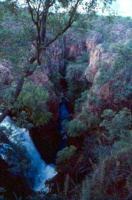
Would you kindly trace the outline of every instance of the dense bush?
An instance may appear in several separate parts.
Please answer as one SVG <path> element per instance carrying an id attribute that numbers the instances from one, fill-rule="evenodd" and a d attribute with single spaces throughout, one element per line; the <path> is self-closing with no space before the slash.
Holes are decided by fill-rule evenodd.
<path id="1" fill-rule="evenodd" d="M 108 42 L 104 42 L 103 41 L 102 46 L 105 51 L 109 50 L 110 46 L 110 43 Z"/>
<path id="2" fill-rule="evenodd" d="M 13 115 L 14 115 L 13 120 L 17 121 L 18 125 L 20 125 L 24 127 L 31 126 L 31 125 L 40 126 L 46 124 L 49 120 L 51 116 L 51 114 L 52 113 L 48 112 L 46 103 L 48 102 L 49 98 L 49 94 L 47 90 L 41 85 L 36 86 L 34 83 L 30 82 L 26 82 L 24 85 L 23 89 L 14 105 L 12 106 L 11 107 L 11 111 Z M 9 103 L 11 99 L 11 95 L 8 95 L 14 92 L 14 88 L 16 87 L 12 87 L 11 89 L 7 90 L 5 100 L 6 98 L 5 104 L 4 106 L 8 105 L 8 101 Z"/>
<path id="3" fill-rule="evenodd" d="M 113 110 L 108 109 L 103 112 L 102 116 L 104 119 L 102 123 L 100 125 L 101 127 L 105 127 L 109 134 L 109 140 L 111 141 L 115 139 L 117 140 L 122 139 L 129 139 L 130 137 L 130 131 L 132 122 L 131 111 L 126 108 L 124 108 L 118 113 L 113 111 Z"/>
<path id="4" fill-rule="evenodd" d="M 68 170 L 68 169 L 70 166 L 70 161 L 73 156 L 74 156 L 77 149 L 75 146 L 71 145 L 70 147 L 66 147 L 60 151 L 59 151 L 57 155 L 56 164 L 57 168 L 59 171 Z"/>
<path id="5" fill-rule="evenodd" d="M 74 108 L 75 112 L 81 112 L 83 104 L 84 103 L 86 102 L 87 98 L 88 90 L 85 90 L 85 91 L 81 93 L 81 97 L 79 98 L 75 101 L 75 105 Z"/>
<path id="6" fill-rule="evenodd" d="M 70 121 L 67 134 L 69 135 L 67 136 L 74 137 L 79 137 L 84 133 L 86 132 L 87 128 L 86 124 L 85 124 L 81 121 L 76 119 L 72 119 L 74 120 Z"/>
<path id="7" fill-rule="evenodd" d="M 90 56 L 88 52 L 87 51 L 83 51 L 80 56 L 76 58 L 76 63 L 81 64 L 85 64 L 86 62 L 86 65 L 89 61 L 89 58 Z"/>
<path id="8" fill-rule="evenodd" d="M 54 92 L 58 95 L 62 92 L 62 87 L 60 83 L 60 80 L 63 78 L 61 74 L 56 72 L 51 72 L 49 76 L 50 80 L 52 83 L 52 88 Z"/>
<path id="9" fill-rule="evenodd" d="M 90 131 L 93 131 L 94 129 L 94 131 L 99 128 L 100 119 L 99 119 L 98 115 L 93 113 L 94 112 L 91 112 L 87 109 L 83 110 L 79 115 L 79 119 L 84 123 L 87 125 L 87 129 Z"/>
<path id="10" fill-rule="evenodd" d="M 68 66 L 67 67 L 66 79 L 68 84 L 68 95 L 71 101 L 76 101 L 74 100 L 78 98 L 81 97 L 81 93 L 85 91 L 87 88 L 87 83 L 84 77 L 84 71 L 86 67 L 85 63 L 81 64 L 73 63 Z"/>
<path id="11" fill-rule="evenodd" d="M 132 61 L 132 53 L 131 42 L 124 46 L 119 45 L 115 46 L 115 50 L 114 50 L 116 53 L 115 62 L 112 68 L 109 63 L 108 63 L 101 61 L 99 68 L 100 75 L 97 79 L 95 84 L 97 85 L 99 91 L 105 84 L 107 84 L 109 95 L 109 100 L 108 98 L 106 103 L 106 100 L 102 102 L 100 102 L 104 99 L 101 100 L 101 96 L 99 96 L 99 94 L 97 99 L 96 94 L 92 93 L 93 92 L 90 93 L 89 104 L 94 104 L 94 106 L 98 107 L 99 105 L 103 109 L 109 106 L 110 108 L 118 110 L 123 109 L 121 108 L 126 107 L 130 108 L 131 106 L 132 92 L 132 78 L 131 80 L 132 74 L 132 69 L 131 71 L 132 65 L 131 66 Z"/>
<path id="12" fill-rule="evenodd" d="M 123 100 L 131 99 L 132 95 L 132 87 L 131 80 L 132 72 L 131 67 L 132 67 L 131 63 L 132 59 L 132 47 L 131 49 L 128 45 L 124 47 L 118 49 L 118 53 L 115 64 L 114 68 L 111 71 L 110 78 L 111 82 L 113 78 L 113 74 L 115 74 L 114 77 L 114 82 L 111 87 L 112 93 L 113 91 L 113 96 L 115 96 L 115 101 L 119 101 L 125 99 Z"/>

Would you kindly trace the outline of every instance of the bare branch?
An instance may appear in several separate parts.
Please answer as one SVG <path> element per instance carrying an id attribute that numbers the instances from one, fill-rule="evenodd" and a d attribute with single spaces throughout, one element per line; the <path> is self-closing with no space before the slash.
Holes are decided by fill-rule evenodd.
<path id="1" fill-rule="evenodd" d="M 70 17 L 67 24 L 65 28 L 61 31 L 47 44 L 46 45 L 47 48 L 49 46 L 54 42 L 64 33 L 70 28 L 74 21 L 74 16 L 76 12 L 78 5 L 80 1 L 81 0 L 77 0 L 77 1 L 74 7 Z M 42 48 L 43 50 L 43 47 Z"/>

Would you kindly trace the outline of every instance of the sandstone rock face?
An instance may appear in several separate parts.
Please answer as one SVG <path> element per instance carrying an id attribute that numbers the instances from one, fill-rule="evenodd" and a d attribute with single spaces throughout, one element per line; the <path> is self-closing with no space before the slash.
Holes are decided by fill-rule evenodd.
<path id="1" fill-rule="evenodd" d="M 79 37 L 79 36 L 75 38 L 75 36 L 73 35 L 69 35 L 71 36 L 66 36 L 65 41 L 65 45 L 66 57 L 70 60 L 76 60 L 78 56 L 81 56 L 82 52 L 86 50 L 86 43 L 85 38 L 83 38 Z"/>
<path id="2" fill-rule="evenodd" d="M 100 63 L 103 63 L 103 67 L 106 68 L 112 67 L 114 63 L 115 55 L 113 52 L 107 51 L 107 49 L 104 49 L 103 45 L 105 42 L 109 43 L 109 47 L 111 48 L 118 44 L 125 44 L 132 40 L 132 29 L 130 25 L 126 24 L 120 20 L 119 23 L 113 23 L 109 25 L 105 20 L 98 20 L 94 21 L 93 27 L 94 30 L 89 31 L 86 35 L 82 35 L 77 31 L 73 30 L 65 34 L 64 37 L 58 40 L 50 46 L 42 56 L 42 67 L 41 71 L 37 71 L 31 76 L 31 80 L 36 84 L 43 84 L 49 89 L 52 100 L 50 106 L 54 113 L 54 115 L 56 111 L 58 117 L 58 113 L 57 111 L 59 104 L 58 98 L 55 94 L 51 89 L 49 82 L 49 74 L 52 72 L 58 73 L 60 69 L 60 67 L 64 65 L 64 61 L 65 57 L 68 61 L 76 61 L 77 58 L 82 55 L 85 50 L 90 56 L 88 66 L 85 72 L 85 77 L 87 78 L 88 82 L 92 83 L 91 91 L 95 93 L 99 98 L 109 102 L 110 90 L 110 85 L 108 84 L 100 86 L 96 83 L 100 76 Z M 11 76 L 9 68 L 5 68 L 0 65 L 0 82 L 9 83 Z M 88 100 L 90 97 L 88 94 Z M 57 107 L 55 108 L 52 107 Z"/>
<path id="3" fill-rule="evenodd" d="M 41 72 L 36 72 L 30 77 L 33 82 L 37 85 L 41 84 L 45 86 L 45 87 L 48 91 L 50 96 L 49 99 L 48 105 L 49 109 L 49 113 L 50 111 L 53 115 L 52 116 L 52 120 L 58 120 L 59 116 L 59 99 L 56 95 L 54 91 L 52 91 L 51 86 L 49 84 L 49 80 L 48 75 L 45 74 Z"/>
<path id="4" fill-rule="evenodd" d="M 88 81 L 92 83 L 91 91 L 88 95 L 88 99 L 86 105 L 90 110 L 96 109 L 95 108 L 92 104 L 90 105 L 89 101 L 92 96 L 92 94 L 90 93 L 94 93 L 96 99 L 104 100 L 106 103 L 110 104 L 110 97 L 112 96 L 110 88 L 110 84 L 109 82 L 104 84 L 105 85 L 101 85 L 97 83 L 100 77 L 101 71 L 104 68 L 109 69 L 113 67 L 115 60 L 116 54 L 113 50 L 109 51 L 103 48 L 102 42 L 106 42 L 104 41 L 100 34 L 94 34 L 93 32 L 93 38 L 91 34 L 87 37 L 86 42 L 87 51 L 90 53 L 90 57 L 89 64 L 85 71 L 85 75 Z M 109 44 L 109 48 L 111 48 L 111 49 L 117 45 L 125 45 L 132 40 L 132 28 L 125 29 L 127 28 L 122 24 L 113 24 L 111 29 L 109 33 L 110 39 L 112 38 L 112 40 Z M 101 70 L 100 66 L 104 67 Z"/>
<path id="5" fill-rule="evenodd" d="M 83 51 L 91 52 L 89 51 L 94 48 L 95 48 L 96 45 L 101 43 L 103 41 L 103 37 L 102 34 L 98 33 L 94 31 L 91 31 L 89 35 L 87 36 L 83 35 L 85 36 L 76 36 L 75 38 L 74 34 L 69 35 L 71 36 L 66 36 L 66 41 L 65 39 L 66 47 L 67 57 L 71 59 L 76 60 L 76 59 L 79 55 L 80 57 Z"/>
<path id="6" fill-rule="evenodd" d="M 95 48 L 97 44 L 99 44 L 103 42 L 103 35 L 94 31 L 90 31 L 92 32 L 87 36 L 86 41 L 87 52 L 88 51 L 89 51 L 94 48 Z"/>
<path id="7" fill-rule="evenodd" d="M 103 63 L 103 67 L 112 67 L 114 63 L 115 54 L 111 54 L 103 50 L 102 46 L 101 48 L 101 43 L 94 48 L 91 50 L 90 55 L 90 60 L 88 68 L 87 67 L 85 71 L 85 75 L 87 79 L 87 80 L 93 84 L 91 90 L 96 96 L 96 98 L 103 99 L 101 100 L 109 101 L 110 93 L 109 84 L 104 84 L 106 85 L 101 86 L 97 84 L 96 84 L 100 76 L 100 64 Z M 91 110 L 95 109 L 93 105 L 90 105 L 89 100 L 91 98 L 91 94 L 88 94 L 87 107 Z"/>
<path id="8" fill-rule="evenodd" d="M 97 79 L 97 78 L 99 75 L 100 66 L 98 66 L 102 63 L 105 63 L 106 61 L 106 67 L 108 62 L 109 65 L 110 63 L 111 68 L 114 63 L 114 59 L 115 55 L 113 54 L 107 53 L 109 52 L 104 51 L 100 43 L 99 45 L 98 45 L 94 48 L 91 50 L 90 55 L 90 59 L 88 68 L 86 68 L 85 75 L 86 76 L 88 81 L 94 83 Z M 105 68 L 105 65 L 104 66 Z"/>
<path id="9" fill-rule="evenodd" d="M 89 65 L 85 72 L 85 74 L 87 78 L 88 81 L 93 83 L 94 82 L 94 78 L 98 70 L 98 66 L 101 59 L 101 54 L 103 50 L 102 51 L 101 45 L 97 45 L 96 47 L 91 50 L 90 55 L 90 60 Z"/>

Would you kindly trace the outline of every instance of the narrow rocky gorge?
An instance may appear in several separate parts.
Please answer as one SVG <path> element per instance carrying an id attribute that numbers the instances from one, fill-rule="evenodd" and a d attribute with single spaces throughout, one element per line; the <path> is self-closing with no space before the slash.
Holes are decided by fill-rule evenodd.
<path id="1" fill-rule="evenodd" d="M 9 173 L 11 177 L 16 173 L 15 180 L 20 176 L 22 180 L 20 189 L 9 191 L 10 185 L 1 183 L 0 187 L 4 188 L 8 191 L 12 193 L 11 198 L 7 195 L 5 199 L 10 200 L 14 198 L 12 191 L 19 197 L 23 199 L 35 199 L 72 200 L 90 200 L 95 199 L 106 200 L 126 200 L 131 199 L 132 177 L 131 170 L 132 164 L 131 153 L 132 149 L 131 142 L 131 124 L 132 120 L 131 116 L 132 108 L 132 73 L 131 69 L 132 47 L 132 22 L 131 18 L 116 17 L 110 24 L 106 17 L 101 16 L 92 20 L 88 23 L 88 27 L 83 32 L 79 24 L 75 25 L 67 32 L 49 47 L 46 49 L 45 54 L 41 54 L 42 59 L 41 68 L 39 68 L 28 78 L 24 87 L 24 91 L 14 106 L 10 110 L 10 116 L 20 131 L 29 129 L 29 133 L 23 135 L 20 140 L 25 141 L 29 156 L 25 155 L 24 149 L 19 150 L 21 163 L 13 159 L 11 166 L 1 158 L 0 162 L 0 168 L 3 173 L 14 168 L 14 172 Z M 10 88 L 14 92 L 13 88 L 17 81 L 13 73 L 13 65 L 9 62 L 3 59 L 0 65 L 0 79 L 1 87 L 0 94 L 1 112 L 8 105 Z M 5 149 L 8 138 L 3 139 L 0 137 L 1 144 L 5 143 Z M 7 157 L 10 162 L 14 154 Z M 46 188 L 49 188 L 48 194 L 44 194 Z M 7 123 L 12 120 L 8 119 L 2 123 Z M 2 165 L 6 165 L 6 169 L 4 172 Z M 36 193 L 31 190 L 34 186 Z M 23 193 L 24 187 L 27 192 Z M 26 173 L 25 177 L 20 175 Z M 1 147 L 1 157 L 3 151 Z M 32 173 L 33 177 L 29 177 Z M 29 180 L 26 183 L 25 179 Z M 47 180 L 51 177 L 53 179 Z"/>

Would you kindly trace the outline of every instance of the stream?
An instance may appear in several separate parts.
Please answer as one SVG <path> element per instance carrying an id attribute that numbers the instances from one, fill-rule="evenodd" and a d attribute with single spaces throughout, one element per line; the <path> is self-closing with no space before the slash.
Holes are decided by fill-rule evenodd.
<path id="1" fill-rule="evenodd" d="M 63 129 L 63 123 L 69 121 L 69 111 L 67 105 L 68 101 L 69 102 L 67 98 L 63 95 L 63 94 L 62 92 L 60 99 L 60 104 L 59 108 L 60 106 L 60 110 L 59 117 L 60 115 L 59 122 L 59 132 L 62 136 L 62 139 L 61 144 L 59 148 L 59 150 L 61 150 L 67 146 L 67 137 L 65 131 Z"/>
<path id="2" fill-rule="evenodd" d="M 30 188 L 36 192 L 41 191 L 48 192 L 49 189 L 45 186 L 46 179 L 47 180 L 53 178 L 56 174 L 56 172 L 53 165 L 47 165 L 42 159 L 33 142 L 29 134 L 29 131 L 23 128 L 20 128 L 16 126 L 10 118 L 11 117 L 6 117 L 0 125 L 1 130 L 2 128 L 3 134 L 3 138 L 6 138 L 4 139 L 0 138 L 0 154 L 2 158 L 3 159 L 7 162 L 9 166 L 14 166 L 10 169 L 12 169 L 13 173 L 17 173 L 18 175 L 22 175 L 25 177 Z"/>
<path id="3" fill-rule="evenodd" d="M 5 162 L 9 165 L 9 169 L 14 176 L 19 176 L 24 177 L 27 183 L 32 190 L 36 192 L 49 192 L 49 188 L 45 186 L 45 182 L 49 179 L 53 178 L 57 173 L 55 169 L 53 164 L 46 164 L 44 160 L 41 158 L 40 154 L 34 144 L 28 130 L 24 128 L 20 128 L 16 126 L 9 116 L 7 116 L 0 125 L 0 155 Z M 61 150 L 67 146 L 67 138 L 64 130 L 63 129 L 63 124 L 65 121 L 69 121 L 69 112 L 68 107 L 67 105 L 69 101 L 68 100 L 62 93 L 60 97 L 60 108 L 59 129 L 59 133 L 62 134 L 62 140 L 58 150 Z"/>

